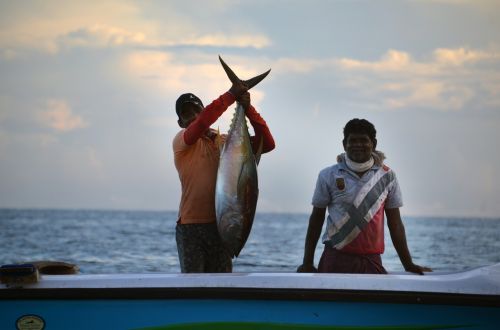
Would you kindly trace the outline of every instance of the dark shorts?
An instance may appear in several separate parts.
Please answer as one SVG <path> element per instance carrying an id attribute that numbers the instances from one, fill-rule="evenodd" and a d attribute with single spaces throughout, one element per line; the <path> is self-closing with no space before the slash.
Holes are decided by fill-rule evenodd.
<path id="1" fill-rule="evenodd" d="M 381 256 L 378 254 L 352 254 L 343 252 L 335 249 L 325 244 L 325 248 L 320 259 L 318 267 L 318 272 L 325 273 L 348 273 L 371 274 L 387 274 L 387 272 L 383 266 Z"/>
<path id="2" fill-rule="evenodd" d="M 179 260 L 182 273 L 215 273 L 232 272 L 232 262 L 231 258 L 224 248 L 220 239 L 215 222 L 208 224 L 177 224 L 176 229 L 176 238 Z"/>

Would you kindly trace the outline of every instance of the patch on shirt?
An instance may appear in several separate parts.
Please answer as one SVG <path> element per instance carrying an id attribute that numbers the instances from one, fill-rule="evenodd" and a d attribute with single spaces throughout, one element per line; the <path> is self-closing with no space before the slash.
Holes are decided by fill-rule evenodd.
<path id="1" fill-rule="evenodd" d="M 344 178 L 336 178 L 335 183 L 337 188 L 341 191 L 343 191 L 345 188 L 345 182 Z"/>

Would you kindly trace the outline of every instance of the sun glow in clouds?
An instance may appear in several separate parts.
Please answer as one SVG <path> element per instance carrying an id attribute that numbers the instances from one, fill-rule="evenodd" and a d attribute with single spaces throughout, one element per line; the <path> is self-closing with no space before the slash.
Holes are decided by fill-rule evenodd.
<path id="1" fill-rule="evenodd" d="M 80 116 L 73 114 L 71 109 L 67 103 L 63 100 L 52 99 L 47 101 L 47 110 L 40 113 L 40 118 L 42 122 L 46 125 L 59 132 L 68 132 L 77 129 L 85 127 L 89 125 Z"/>

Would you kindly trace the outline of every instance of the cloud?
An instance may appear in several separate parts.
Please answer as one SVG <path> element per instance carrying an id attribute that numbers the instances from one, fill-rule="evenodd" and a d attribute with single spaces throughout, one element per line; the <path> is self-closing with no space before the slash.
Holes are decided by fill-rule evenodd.
<path id="1" fill-rule="evenodd" d="M 122 1 L 111 1 L 87 3 L 69 2 L 58 2 L 56 6 L 54 1 L 9 3 L 4 6 L 0 18 L 3 24 L 0 33 L 0 47 L 14 50 L 20 52 L 31 50 L 37 50 L 53 54 L 60 51 L 60 42 L 67 36 L 72 36 L 86 30 L 91 35 L 96 33 L 96 28 L 103 25 L 112 27 L 127 26 L 127 30 L 134 30 L 141 26 L 136 18 L 138 11 L 137 7 Z M 98 32 L 103 33 L 102 29 Z"/>
<path id="2" fill-rule="evenodd" d="M 112 46 L 131 45 L 144 43 L 146 39 L 145 33 L 130 31 L 122 28 L 104 25 L 102 24 L 98 24 L 88 27 L 84 27 L 73 31 L 63 36 L 58 38 L 60 44 L 62 44 L 66 47 L 101 47 Z"/>
<path id="3" fill-rule="evenodd" d="M 457 48 L 438 48 L 422 59 L 417 59 L 408 52 L 390 49 L 377 60 L 371 61 L 347 58 L 305 59 L 281 58 L 271 65 L 275 74 L 287 74 L 294 73 L 308 75 L 313 75 L 317 72 L 331 72 L 331 76 L 335 77 L 332 88 L 344 88 L 353 91 L 352 97 L 344 92 L 344 99 L 351 97 L 356 99 L 346 100 L 348 104 L 355 104 L 369 110 L 379 109 L 379 111 L 417 108 L 444 111 L 462 111 L 472 107 L 476 109 L 497 108 L 500 103 L 500 93 L 497 88 L 500 84 L 500 52 L 496 49 L 482 50 L 461 47 Z"/>
<path id="4" fill-rule="evenodd" d="M 262 35 L 244 34 L 235 35 L 217 34 L 211 34 L 207 35 L 203 35 L 182 40 L 178 41 L 180 45 L 210 46 L 219 47 L 253 47 L 258 49 L 270 46 L 271 42 L 267 37 Z"/>
<path id="5" fill-rule="evenodd" d="M 57 38 L 57 44 L 64 48 L 81 47 L 112 47 L 132 45 L 133 46 L 164 47 L 187 46 L 210 47 L 233 47 L 240 48 L 251 47 L 259 49 L 269 46 L 271 43 L 267 37 L 262 35 L 242 34 L 194 34 L 191 36 L 161 37 L 149 34 L 139 31 L 134 31 L 118 27 L 101 24 L 97 24 L 87 27 L 81 27 Z"/>
<path id="6" fill-rule="evenodd" d="M 343 96 L 348 104 L 354 103 L 372 111 L 400 110 L 416 108 L 443 111 L 454 111 L 469 110 L 472 103 L 476 109 L 497 107 L 500 102 L 500 95 L 496 88 L 500 83 L 500 76 L 497 69 L 500 64 L 500 53 L 494 49 L 486 51 L 461 47 L 457 48 L 439 48 L 433 51 L 427 56 L 417 59 L 409 53 L 391 48 L 376 61 L 363 61 L 352 58 L 301 59 L 295 58 L 280 58 L 276 60 L 235 57 L 225 60 L 230 64 L 239 63 L 234 69 L 242 77 L 250 77 L 259 73 L 255 68 L 263 67 L 262 71 L 272 66 L 274 76 L 285 75 L 293 73 L 313 76 L 317 71 L 330 72 L 335 85 L 331 88 L 346 88 L 354 92 Z M 212 55 L 190 52 L 183 53 L 182 57 L 175 53 L 151 50 L 131 52 L 124 61 L 123 65 L 130 75 L 139 77 L 142 84 L 165 95 L 171 93 L 170 98 L 175 99 L 180 92 L 190 91 L 197 93 L 206 102 L 222 92 L 228 85 L 227 79 Z M 265 96 L 258 88 L 251 93 L 256 103 L 260 102 Z M 223 118 L 223 122 L 229 122 L 228 118 Z"/>
<path id="7" fill-rule="evenodd" d="M 186 53 L 181 57 L 173 53 L 154 51 L 136 51 L 128 55 L 121 64 L 123 71 L 128 72 L 131 77 L 138 78 L 134 79 L 140 88 L 156 95 L 160 94 L 171 100 L 172 110 L 174 102 L 181 93 L 192 92 L 201 98 L 206 105 L 230 88 L 231 84 L 217 59 L 214 55 L 207 55 L 195 53 Z M 232 57 L 226 61 L 242 80 L 256 76 L 269 68 L 265 64 L 261 65 L 253 59 L 241 57 Z M 149 126 L 153 125 L 166 127 L 171 126 L 177 128 L 177 117 L 161 117 L 143 122 Z M 258 107 L 265 97 L 265 93 L 257 87 L 251 90 L 252 104 Z M 220 125 L 222 130 L 228 128 L 232 118 L 232 111 L 227 111 L 221 117 L 216 125 Z M 173 125 L 166 123 L 172 121 Z"/>
<path id="8" fill-rule="evenodd" d="M 220 70 L 212 61 L 213 64 L 209 64 L 202 59 L 196 64 L 185 64 L 181 62 L 171 53 L 155 51 L 140 51 L 131 53 L 125 57 L 122 63 L 123 68 L 133 77 L 141 78 L 142 83 L 146 84 L 148 88 L 152 88 L 161 91 L 176 90 L 180 91 L 185 90 L 197 89 L 196 86 L 204 86 L 204 89 L 210 89 L 210 86 L 205 86 L 207 81 L 213 80 L 213 76 L 217 77 L 217 69 Z"/>
<path id="9" fill-rule="evenodd" d="M 217 59 L 214 55 L 203 55 L 196 53 L 185 54 L 181 57 L 173 53 L 154 51 L 136 51 L 126 56 L 121 64 L 124 70 L 134 77 L 140 78 L 141 83 L 148 89 L 154 89 L 163 93 L 172 93 L 175 97 L 182 92 L 191 91 L 201 97 L 213 97 L 229 89 L 230 83 Z M 247 58 L 231 58 L 239 65 L 234 65 L 226 60 L 226 61 L 242 79 L 247 79 L 263 72 L 267 67 L 258 72 L 259 64 L 250 65 L 252 61 Z M 259 102 L 264 96 L 262 92 L 257 88 L 252 90 L 253 102 Z"/>
<path id="10" fill-rule="evenodd" d="M 169 3 L 163 4 L 163 16 L 152 12 L 148 14 L 148 5 L 140 5 L 123 1 L 111 1 L 86 3 L 80 2 L 61 2 L 56 8 L 48 1 L 38 5 L 38 9 L 28 8 L 22 4 L 11 3 L 5 10 L 10 15 L 0 14 L 0 18 L 3 22 L 0 32 L 0 48 L 12 50 L 7 54 L 0 54 L 4 56 L 10 56 L 15 53 L 34 49 L 51 54 L 57 54 L 63 49 L 67 49 L 75 47 L 116 47 L 133 46 L 156 47 L 192 46 L 207 47 L 234 47 L 238 48 L 251 47 L 259 49 L 269 46 L 271 42 L 269 38 L 262 34 L 250 31 L 244 31 L 214 32 L 213 23 L 203 23 L 190 16 L 183 16 L 176 7 L 183 4 Z M 149 10 L 158 10 L 150 7 Z"/>
<path id="11" fill-rule="evenodd" d="M 59 132 L 67 132 L 88 126 L 88 125 L 80 116 L 73 114 L 71 109 L 67 103 L 63 100 L 57 100 L 53 99 L 47 101 L 46 106 L 47 109 L 43 111 L 39 114 L 39 118 L 43 124 Z"/>
<path id="12" fill-rule="evenodd" d="M 345 58 L 338 60 L 338 65 L 342 68 L 348 70 L 360 70 L 383 71 L 397 71 L 406 70 L 412 62 L 410 55 L 408 53 L 395 50 L 389 50 L 382 58 L 380 61 L 373 62 L 363 61 Z"/>
<path id="13" fill-rule="evenodd" d="M 341 69 L 353 71 L 360 70 L 391 74 L 397 72 L 404 74 L 410 73 L 422 76 L 426 75 L 429 76 L 441 74 L 448 74 L 459 68 L 463 68 L 468 64 L 476 64 L 480 62 L 494 61 L 498 62 L 500 59 L 500 52 L 495 50 L 487 51 L 473 50 L 461 47 L 455 49 L 439 48 L 433 51 L 431 60 L 419 62 L 413 59 L 409 53 L 392 49 L 387 51 L 379 61 L 362 61 L 346 58 L 338 59 L 337 64 Z"/>
<path id="14" fill-rule="evenodd" d="M 225 47 L 244 48 L 249 47 L 260 49 L 271 45 L 269 38 L 263 35 L 255 34 L 243 34 L 227 33 L 204 34 L 197 31 L 191 31 L 186 34 L 179 34 L 171 35 L 167 32 L 160 36 L 154 31 L 162 28 L 148 29 L 150 33 L 140 30 L 132 30 L 128 28 L 103 24 L 95 24 L 90 26 L 85 26 L 76 28 L 63 35 L 51 37 L 57 49 L 62 48 L 85 47 L 89 48 L 92 47 L 100 48 L 105 47 L 136 46 L 153 47 L 159 48 L 166 47 L 189 46 L 196 47 Z"/>
<path id="15" fill-rule="evenodd" d="M 448 110 L 458 110 L 463 108 L 467 102 L 471 100 L 474 95 L 474 91 L 470 88 L 458 86 L 437 81 L 415 81 L 399 86 L 399 95 L 395 97 L 386 97 L 384 103 L 387 108 L 392 109 L 414 107 L 429 107 L 445 111 Z"/>
<path id="16" fill-rule="evenodd" d="M 500 60 L 500 52 L 490 52 L 471 50 L 465 48 L 451 49 L 445 49 L 441 48 L 434 51 L 434 56 L 437 64 L 442 65 L 446 65 L 461 66 L 467 63 L 472 63 L 487 60 Z"/>
<path id="17" fill-rule="evenodd" d="M 362 61 L 354 59 L 343 58 L 336 61 L 338 67 L 344 74 L 345 86 L 359 91 L 358 97 L 362 97 L 372 106 L 373 102 L 383 109 L 426 108 L 445 111 L 450 110 L 464 110 L 474 99 L 476 108 L 489 107 L 493 104 L 498 104 L 499 96 L 491 86 L 497 86 L 500 82 L 500 76 L 497 69 L 500 64 L 500 53 L 494 50 L 486 51 L 463 48 L 450 49 L 440 48 L 434 51 L 428 60 L 417 61 L 408 53 L 396 50 L 390 50 L 377 61 Z"/>

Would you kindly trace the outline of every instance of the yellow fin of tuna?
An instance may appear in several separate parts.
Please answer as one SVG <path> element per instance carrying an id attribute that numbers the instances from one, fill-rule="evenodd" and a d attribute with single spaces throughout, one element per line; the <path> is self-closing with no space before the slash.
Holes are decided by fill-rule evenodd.
<path id="1" fill-rule="evenodd" d="M 217 127 L 216 135 L 215 139 L 215 143 L 219 150 L 220 151 L 222 151 L 222 147 L 224 143 L 223 142 L 222 136 L 221 136 L 219 127 Z"/>
<path id="2" fill-rule="evenodd" d="M 261 137 L 257 151 L 255 155 L 256 164 L 258 165 L 260 161 L 261 156 L 263 148 L 263 137 Z"/>

